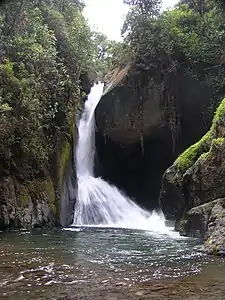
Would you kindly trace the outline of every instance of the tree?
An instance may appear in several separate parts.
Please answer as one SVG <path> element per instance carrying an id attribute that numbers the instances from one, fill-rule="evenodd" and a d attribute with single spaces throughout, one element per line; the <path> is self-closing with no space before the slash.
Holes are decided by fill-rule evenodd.
<path id="1" fill-rule="evenodd" d="M 80 107 L 80 80 L 81 74 L 87 71 L 93 63 L 94 51 L 94 46 L 91 40 L 92 34 L 82 14 L 83 1 L 57 0 L 37 0 L 27 1 L 21 0 L 16 2 L 10 2 L 0 6 L 0 20 L 2 25 L 0 29 L 0 122 L 0 162 L 5 168 L 17 174 L 21 174 L 24 164 L 30 168 L 30 176 L 35 176 L 33 172 L 38 172 L 44 168 L 50 168 L 49 163 L 64 140 L 70 138 L 71 126 L 75 121 L 75 116 Z"/>
<path id="2" fill-rule="evenodd" d="M 135 9 L 136 14 L 146 15 L 149 17 L 154 17 L 159 15 L 160 7 L 160 6 L 162 2 L 161 0 L 124 0 L 124 4 L 126 4 L 130 6 L 134 9 Z"/>
<path id="3" fill-rule="evenodd" d="M 130 5 L 130 9 L 127 15 L 121 31 L 123 36 L 125 37 L 125 42 L 129 44 L 133 42 L 131 41 L 137 38 L 137 34 L 142 34 L 145 32 L 146 28 L 146 22 L 150 21 L 154 22 L 157 17 L 159 16 L 160 6 L 162 1 L 160 0 L 139 0 L 135 1 L 124 0 L 124 3 Z"/>

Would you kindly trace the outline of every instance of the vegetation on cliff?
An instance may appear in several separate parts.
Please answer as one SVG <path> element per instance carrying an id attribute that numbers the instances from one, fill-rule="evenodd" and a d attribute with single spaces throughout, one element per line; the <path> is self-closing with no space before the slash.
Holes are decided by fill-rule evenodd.
<path id="1" fill-rule="evenodd" d="M 55 192 L 50 192 L 50 208 L 55 214 L 58 204 L 56 200 L 59 196 L 65 169 L 69 158 L 74 136 L 76 117 L 82 107 L 82 96 L 89 92 L 89 88 L 97 76 L 102 77 L 106 72 L 106 66 L 112 63 L 112 56 L 105 58 L 105 52 L 114 51 L 112 45 L 118 46 L 98 32 L 92 32 L 83 15 L 84 1 L 80 0 L 42 0 L 22 1 L 7 1 L 0 6 L 0 142 L 0 187 L 6 177 L 13 178 L 23 186 L 32 185 L 36 186 L 36 181 L 53 183 Z M 27 206 L 31 191 L 23 189 L 18 195 L 18 205 Z M 49 196 L 48 184 L 42 185 L 43 191 Z M 91 71 L 93 75 L 91 79 L 87 76 Z M 85 78 L 87 82 L 83 85 Z"/>
<path id="2" fill-rule="evenodd" d="M 131 62 L 131 73 L 138 77 L 137 88 L 141 89 L 145 86 L 159 90 L 165 118 L 171 131 L 174 146 L 183 133 L 181 129 L 184 123 L 184 112 L 191 106 L 181 101 L 187 94 L 189 101 L 204 90 L 209 100 L 204 100 L 194 103 L 196 110 L 201 112 L 201 119 L 206 123 L 205 132 L 209 129 L 209 122 L 215 108 L 225 94 L 224 72 L 225 68 L 225 33 L 223 1 L 209 0 L 182 0 L 175 8 L 161 12 L 161 0 L 123 0 L 130 8 L 122 29 L 124 40 L 119 43 L 108 40 L 106 36 L 98 32 L 92 32 L 82 14 L 85 1 L 79 0 L 37 0 L 27 1 L 19 0 L 6 3 L 0 7 L 0 175 L 0 179 L 9 176 L 15 177 L 24 187 L 28 184 L 52 176 L 55 194 L 58 198 L 67 162 L 70 156 L 70 148 L 73 142 L 74 120 L 82 105 L 81 97 L 89 91 L 82 87 L 82 80 L 90 70 L 108 79 L 110 73 L 115 67 L 124 66 Z M 211 138 L 214 146 L 219 146 L 222 142 L 220 135 L 211 137 L 211 133 L 222 128 L 214 125 L 212 130 L 177 159 L 177 163 L 185 172 L 199 157 L 207 158 L 201 154 L 209 152 Z M 221 119 L 221 105 L 212 124 L 217 123 L 216 119 Z M 23 205 L 27 206 L 26 193 L 22 193 L 24 197 Z M 142 115 L 142 103 L 140 109 L 140 119 Z M 59 207 L 56 202 L 53 207 Z"/>
<path id="3" fill-rule="evenodd" d="M 198 158 L 203 158 L 207 156 L 205 155 L 208 155 L 210 150 L 224 142 L 224 136 L 218 136 L 219 132 L 218 131 L 218 127 L 220 128 L 224 126 L 225 122 L 225 98 L 218 107 L 215 114 L 210 130 L 204 135 L 200 141 L 191 146 L 180 155 L 176 160 L 174 164 L 179 168 L 180 172 L 184 173 L 187 169 L 194 165 Z"/>
<path id="4" fill-rule="evenodd" d="M 190 147 L 178 157 L 174 164 L 165 172 L 160 199 L 161 206 L 167 216 L 176 220 L 176 227 L 182 235 L 200 237 L 205 241 L 204 250 L 208 253 L 212 254 L 225 255 L 224 247 L 225 237 L 225 216 L 224 212 L 225 204 L 225 163 L 225 98 L 218 107 L 215 113 L 211 128 L 205 136 L 198 142 Z"/>
<path id="5" fill-rule="evenodd" d="M 79 95 L 79 80 L 82 73 L 86 71 L 91 62 L 92 56 L 91 32 L 82 15 L 82 4 L 78 1 L 71 2 L 67 1 L 13 1 L 8 4 L 2 5 L 0 9 L 1 26 L 0 41 L 1 48 L 0 75 L 1 88 L 0 93 L 1 122 L 0 137 L 0 160 L 4 170 L 8 170 L 19 173 L 25 162 L 33 162 L 28 172 L 29 177 L 35 164 L 35 171 L 41 170 L 49 164 L 50 159 L 63 139 L 68 137 L 69 129 L 69 123 L 80 106 Z"/>
<path id="6" fill-rule="evenodd" d="M 12 1 L 0 7 L 0 18 L 2 25 L 0 29 L 0 85 L 0 116 L 1 120 L 0 131 L 0 158 L 2 175 L 7 169 L 14 173 L 21 173 L 21 168 L 24 169 L 24 162 L 28 161 L 28 165 L 32 165 L 27 171 L 28 178 L 34 170 L 39 171 L 49 167 L 58 148 L 62 158 L 69 155 L 62 155 L 61 143 L 70 136 L 71 123 L 80 107 L 80 78 L 89 70 L 97 69 L 103 76 L 120 64 L 124 64 L 128 60 L 136 62 L 136 66 L 144 73 L 143 81 L 161 85 L 162 98 L 167 106 L 167 115 L 174 141 L 179 136 L 180 118 L 179 96 L 176 86 L 178 76 L 183 80 L 187 77 L 192 77 L 200 83 L 213 87 L 211 102 L 213 109 L 225 91 L 223 75 L 224 69 L 224 48 L 225 34 L 223 18 L 224 13 L 215 1 L 182 1 L 172 10 L 160 13 L 161 1 L 157 0 L 123 0 L 130 7 L 122 31 L 125 40 L 120 43 L 110 41 L 102 34 L 90 30 L 82 14 L 84 2 L 79 0 L 31 1 Z"/>

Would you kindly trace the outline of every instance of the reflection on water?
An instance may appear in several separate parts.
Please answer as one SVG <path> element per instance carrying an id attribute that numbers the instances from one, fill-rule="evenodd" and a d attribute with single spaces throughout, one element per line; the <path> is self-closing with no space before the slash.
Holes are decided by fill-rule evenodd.
<path id="1" fill-rule="evenodd" d="M 143 288 L 149 290 L 150 284 L 163 284 L 163 288 L 172 282 L 196 278 L 212 278 L 218 282 L 224 278 L 225 272 L 222 259 L 204 256 L 200 251 L 199 241 L 195 239 L 174 239 L 168 236 L 158 235 L 143 231 L 118 229 L 88 228 L 83 230 L 46 232 L 29 232 L 25 231 L 5 233 L 0 233 L 0 288 L 2 295 L 2 299 L 35 299 L 59 299 L 63 295 L 71 296 L 63 299 L 88 299 L 97 299 L 106 299 L 101 294 L 106 288 L 107 294 L 117 291 L 127 289 L 133 293 L 135 300 L 135 293 L 140 292 L 139 297 L 144 297 Z M 87 293 L 91 292 L 85 298 L 83 293 Z M 72 295 L 76 289 L 76 298 Z M 162 288 L 156 288 L 158 293 Z M 189 298 L 193 300 L 202 298 Z"/>

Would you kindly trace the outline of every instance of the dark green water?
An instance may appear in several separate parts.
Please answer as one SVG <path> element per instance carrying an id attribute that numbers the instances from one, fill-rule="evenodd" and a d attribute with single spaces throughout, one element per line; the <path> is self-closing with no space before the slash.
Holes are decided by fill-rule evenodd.
<path id="1" fill-rule="evenodd" d="M 199 241 L 195 239 L 173 238 L 143 231 L 118 229 L 93 229 L 89 228 L 78 231 L 58 231 L 46 232 L 36 231 L 32 232 L 24 231 L 19 231 L 0 233 L 0 299 L 160 299 L 201 299 L 205 299 L 208 293 L 202 298 L 198 298 L 204 291 L 203 286 L 209 287 L 207 281 L 215 280 L 213 287 L 221 290 L 220 286 L 225 286 L 225 271 L 224 262 L 221 258 L 207 257 L 201 253 Z M 176 285 L 174 292 L 181 292 L 183 286 L 189 287 L 198 280 L 201 287 L 196 291 L 192 287 L 193 293 L 192 298 L 187 298 L 181 295 L 177 298 L 176 294 L 172 297 L 170 285 Z M 217 295 L 217 299 L 225 299 L 225 293 L 223 298 Z M 192 282 L 187 284 L 187 279 Z M 185 289 L 184 295 L 188 296 Z M 148 293 L 154 287 L 152 293 Z"/>

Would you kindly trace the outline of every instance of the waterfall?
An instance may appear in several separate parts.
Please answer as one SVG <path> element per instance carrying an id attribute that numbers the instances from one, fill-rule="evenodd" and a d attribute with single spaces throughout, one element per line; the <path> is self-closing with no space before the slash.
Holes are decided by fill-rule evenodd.
<path id="1" fill-rule="evenodd" d="M 84 111 L 79 123 L 78 130 L 78 140 L 76 154 L 77 177 L 78 183 L 77 200 L 76 200 L 73 226 L 102 226 L 127 228 L 144 229 L 157 232 L 168 233 L 169 229 L 165 225 L 165 220 L 163 214 L 153 212 L 151 213 L 141 208 L 114 186 L 109 184 L 100 177 L 96 178 L 93 171 L 94 165 L 95 143 L 95 123 L 94 112 L 96 107 L 102 96 L 104 84 L 98 83 L 92 87 L 91 91 L 85 104 Z"/>

